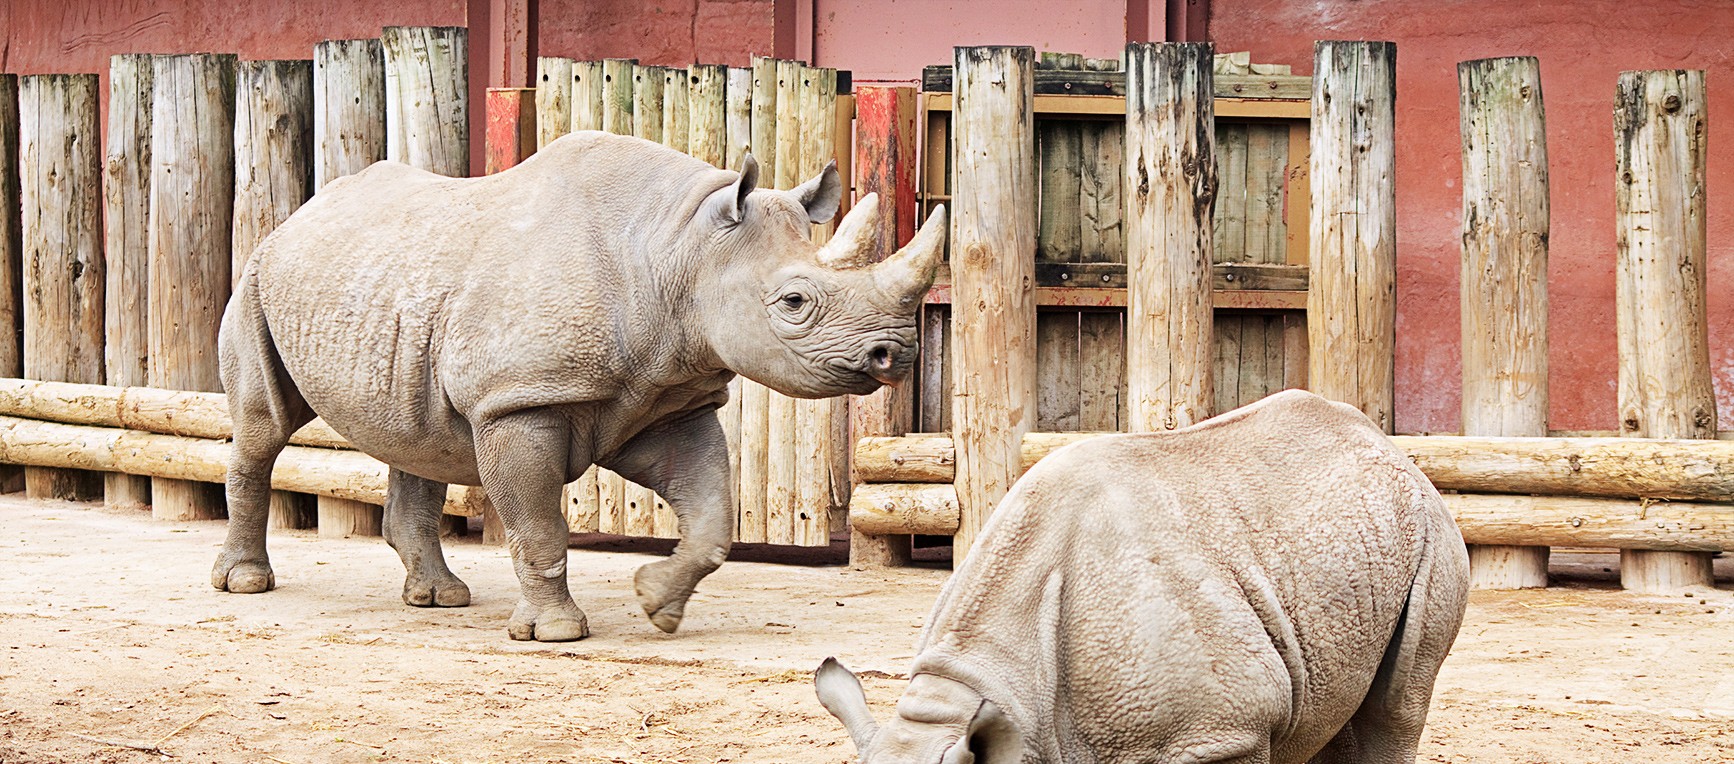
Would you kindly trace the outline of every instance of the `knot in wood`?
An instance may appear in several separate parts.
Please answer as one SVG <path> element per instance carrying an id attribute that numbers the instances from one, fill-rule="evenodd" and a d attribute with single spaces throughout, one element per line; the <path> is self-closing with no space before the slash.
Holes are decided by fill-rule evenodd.
<path id="1" fill-rule="evenodd" d="M 1672 113 L 1678 111 L 1681 106 L 1681 100 L 1677 94 L 1669 94 L 1663 100 L 1662 107 L 1665 112 Z"/>

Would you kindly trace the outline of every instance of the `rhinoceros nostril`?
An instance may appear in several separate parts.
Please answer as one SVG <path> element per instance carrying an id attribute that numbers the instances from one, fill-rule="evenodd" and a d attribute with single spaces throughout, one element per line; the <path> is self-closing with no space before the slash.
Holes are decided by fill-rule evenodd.
<path id="1" fill-rule="evenodd" d="M 894 362 L 893 357 L 893 351 L 891 346 L 887 344 L 881 344 L 873 348 L 870 354 L 870 362 L 876 370 L 883 371 L 889 371 L 892 367 Z"/>

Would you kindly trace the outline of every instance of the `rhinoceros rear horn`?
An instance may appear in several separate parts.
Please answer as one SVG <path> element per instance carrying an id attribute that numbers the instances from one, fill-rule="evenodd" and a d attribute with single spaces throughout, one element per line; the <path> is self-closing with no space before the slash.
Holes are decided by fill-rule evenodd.
<path id="1" fill-rule="evenodd" d="M 748 197 L 757 186 L 759 165 L 749 152 L 743 155 L 742 167 L 735 183 L 713 193 L 706 204 L 716 208 L 719 216 L 731 222 L 738 223 L 744 216 Z"/>
<path id="2" fill-rule="evenodd" d="M 938 267 L 943 257 L 947 223 L 946 209 L 941 205 L 936 207 L 911 241 L 896 253 L 877 266 L 875 276 L 880 288 L 890 294 L 916 301 L 920 300 L 931 286 L 937 274 Z"/>
<path id="3" fill-rule="evenodd" d="M 817 176 L 798 186 L 790 192 L 806 211 L 810 222 L 817 224 L 829 222 L 835 215 L 840 205 L 842 189 L 840 179 L 835 160 L 831 160 Z"/>
<path id="4" fill-rule="evenodd" d="M 878 249 L 877 231 L 879 222 L 878 197 L 876 193 L 869 193 L 855 204 L 841 222 L 830 240 L 818 250 L 817 259 L 821 264 L 831 268 L 843 269 L 864 267 L 873 263 Z"/>

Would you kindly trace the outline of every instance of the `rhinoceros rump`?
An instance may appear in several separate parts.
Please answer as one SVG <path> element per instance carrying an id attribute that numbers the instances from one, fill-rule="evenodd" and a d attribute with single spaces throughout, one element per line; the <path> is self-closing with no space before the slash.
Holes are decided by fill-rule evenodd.
<path id="1" fill-rule="evenodd" d="M 1460 534 L 1431 484 L 1359 410 L 1291 390 L 1179 432 L 1094 438 L 1053 453 L 1026 474 L 999 505 L 966 561 L 945 586 L 928 620 L 897 716 L 881 728 L 874 724 L 855 676 L 831 659 L 814 676 L 821 703 L 842 721 L 868 764 L 1175 761 L 1276 764 L 1414 761 L 1437 671 L 1455 638 L 1466 604 L 1468 560 Z"/>
<path id="2" fill-rule="evenodd" d="M 639 568 L 634 584 L 653 624 L 672 633 L 697 582 L 721 564 L 729 548 L 734 509 L 726 442 L 715 412 L 736 372 L 788 395 L 811 398 L 870 392 L 907 374 L 917 346 L 916 311 L 941 258 L 944 210 L 936 210 L 913 242 L 883 263 L 871 264 L 878 204 L 870 195 L 853 209 L 824 248 L 808 242 L 809 224 L 832 218 L 842 193 L 834 166 L 791 191 L 755 190 L 757 165 L 749 156 L 738 174 L 635 138 L 583 131 L 557 140 L 514 169 L 484 178 L 452 179 L 385 162 L 329 185 L 277 229 L 252 255 L 223 317 L 219 351 L 236 437 L 228 476 L 229 534 L 212 576 L 214 586 L 234 592 L 262 592 L 275 586 L 264 542 L 271 466 L 292 433 L 318 414 L 359 449 L 391 465 L 383 533 L 407 566 L 403 601 L 416 606 L 466 606 L 470 593 L 444 563 L 436 528 L 447 484 L 483 485 L 502 519 L 523 595 L 507 629 L 513 638 L 560 642 L 584 637 L 588 627 L 566 584 L 567 528 L 558 502 L 561 486 L 597 463 L 661 493 L 677 514 L 682 540 L 672 557 Z"/>

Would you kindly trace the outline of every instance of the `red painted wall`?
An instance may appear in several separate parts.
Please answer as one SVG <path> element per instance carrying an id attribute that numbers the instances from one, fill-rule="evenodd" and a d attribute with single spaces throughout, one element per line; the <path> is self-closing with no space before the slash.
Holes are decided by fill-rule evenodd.
<path id="1" fill-rule="evenodd" d="M 1541 59 L 1551 172 L 1550 301 L 1550 426 L 1556 429 L 1613 429 L 1617 428 L 1614 292 L 1613 96 L 1619 71 L 1656 68 L 1706 68 L 1709 91 L 1709 297 L 1711 358 L 1724 428 L 1734 425 L 1734 302 L 1727 299 L 1734 282 L 1734 99 L 1734 7 L 1719 0 L 1582 0 L 1572 3 L 1537 3 L 1502 0 L 1389 0 L 1377 3 L 1348 0 L 1213 0 L 1210 33 L 1219 51 L 1250 50 L 1255 61 L 1293 64 L 1296 73 L 1310 72 L 1315 39 L 1384 39 L 1398 45 L 1397 157 L 1398 241 L 1398 325 L 1396 426 L 1399 431 L 1449 431 L 1459 428 L 1460 388 L 1459 270 L 1461 233 L 1461 172 L 1456 65 L 1460 60 L 1527 54 Z"/>
<path id="2" fill-rule="evenodd" d="M 636 58 L 645 65 L 684 66 L 695 62 L 747 66 L 752 55 L 773 55 L 775 0 L 540 0 L 537 12 L 538 48 L 540 55 L 590 59 L 614 57 Z"/>
<path id="3" fill-rule="evenodd" d="M 1117 58 L 1127 42 L 1127 0 L 1088 0 L 1064 4 L 1038 0 L 814 0 L 815 56 L 818 65 L 852 70 L 857 81 L 918 80 L 924 65 L 952 63 L 954 45 L 1030 45 L 1041 51 L 1059 51 L 1103 58 Z M 1161 28 L 1163 8 L 1160 3 L 1151 3 L 1156 28 Z"/>

